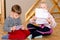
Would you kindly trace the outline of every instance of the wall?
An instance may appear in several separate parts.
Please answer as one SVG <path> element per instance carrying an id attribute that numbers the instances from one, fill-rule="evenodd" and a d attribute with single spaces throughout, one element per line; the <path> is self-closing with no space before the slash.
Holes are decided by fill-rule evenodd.
<path id="1" fill-rule="evenodd" d="M 36 0 L 6 0 L 6 16 L 8 16 L 9 13 L 9 14 L 11 9 L 10 9 L 12 5 L 14 5 L 14 4 L 19 4 L 21 6 L 22 9 L 22 15 L 21 15 L 21 18 L 23 23 L 25 19 L 25 14 L 27 11 Z M 52 0 L 46 0 L 47 3 L 48 4 L 49 9 L 53 6 L 55 5 L 52 3 Z M 55 13 L 56 11 L 59 11 L 55 9 L 54 9 Z M 60 3 L 59 3 L 60 4 Z M 60 5 L 59 6 L 60 6 Z"/>
<path id="2" fill-rule="evenodd" d="M 19 4 L 21 6 L 22 10 L 22 14 L 21 17 L 23 23 L 24 21 L 24 19 L 26 11 L 28 10 L 35 1 L 36 0 L 6 0 L 6 18 L 10 12 L 12 5 L 17 4 Z"/>

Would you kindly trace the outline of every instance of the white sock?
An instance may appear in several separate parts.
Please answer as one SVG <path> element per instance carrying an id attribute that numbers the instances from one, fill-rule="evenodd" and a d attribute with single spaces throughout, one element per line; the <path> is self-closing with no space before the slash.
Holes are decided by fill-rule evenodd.
<path id="1" fill-rule="evenodd" d="M 31 33 L 28 37 L 29 40 L 31 40 L 32 36 L 32 35 Z"/>
<path id="2" fill-rule="evenodd" d="M 42 38 L 43 36 L 41 34 L 40 36 L 36 36 L 35 38 Z"/>

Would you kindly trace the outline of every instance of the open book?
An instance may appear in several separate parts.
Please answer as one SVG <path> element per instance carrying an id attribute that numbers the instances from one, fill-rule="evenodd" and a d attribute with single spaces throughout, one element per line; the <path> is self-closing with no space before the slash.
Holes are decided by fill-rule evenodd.
<path id="1" fill-rule="evenodd" d="M 49 14 L 48 10 L 40 8 L 36 8 L 35 13 L 35 17 L 37 17 L 36 22 L 36 24 L 43 24 L 48 23 L 46 19 L 48 18 L 48 14 Z"/>
<path id="2" fill-rule="evenodd" d="M 18 25 L 20 26 L 16 26 L 16 30 L 18 30 L 22 28 L 22 26 Z"/>

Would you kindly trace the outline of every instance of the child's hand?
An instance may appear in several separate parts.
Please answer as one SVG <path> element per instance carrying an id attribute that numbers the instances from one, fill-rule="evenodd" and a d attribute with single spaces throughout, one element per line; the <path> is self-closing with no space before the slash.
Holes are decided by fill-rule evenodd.
<path id="1" fill-rule="evenodd" d="M 24 26 L 22 25 L 21 24 L 21 29 L 24 30 Z"/>
<path id="2" fill-rule="evenodd" d="M 28 30 L 25 26 L 21 25 L 21 29 L 24 30 Z"/>
<path id="3" fill-rule="evenodd" d="M 30 23 L 36 24 L 35 23 L 36 17 L 35 16 L 30 19 Z"/>
<path id="4" fill-rule="evenodd" d="M 12 31 L 16 30 L 16 26 L 14 26 L 10 28 L 12 29 L 10 30 L 14 30 Z"/>
<path id="5" fill-rule="evenodd" d="M 51 21 L 49 17 L 47 20 L 50 25 L 51 23 Z"/>

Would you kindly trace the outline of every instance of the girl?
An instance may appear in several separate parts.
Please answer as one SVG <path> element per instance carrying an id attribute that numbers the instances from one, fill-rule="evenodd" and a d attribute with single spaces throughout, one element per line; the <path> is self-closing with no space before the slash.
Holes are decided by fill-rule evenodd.
<path id="1" fill-rule="evenodd" d="M 42 36 L 47 36 L 47 35 L 50 35 L 52 33 L 52 27 L 55 27 L 56 26 L 56 23 L 52 15 L 48 12 L 47 5 L 46 3 L 40 3 L 40 8 L 37 8 L 35 9 L 35 13 L 36 13 L 37 9 L 40 9 L 41 8 L 42 9 L 44 10 L 44 9 L 47 10 L 48 13 L 45 14 L 48 14 L 48 17 L 46 19 L 47 20 L 48 24 L 42 23 L 43 20 L 45 23 L 46 21 L 44 21 L 43 19 L 41 19 L 35 16 L 31 18 L 29 24 L 27 26 L 30 32 L 33 40 L 33 38 L 37 38 L 38 35 L 40 37 L 42 38 Z M 39 19 L 39 21 L 38 22 L 41 24 L 36 24 L 37 19 Z M 40 16 L 41 16 L 41 15 Z M 40 22 L 39 22 L 40 21 Z"/>

